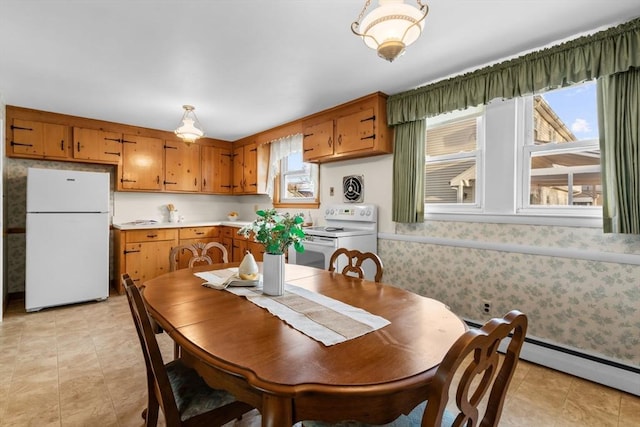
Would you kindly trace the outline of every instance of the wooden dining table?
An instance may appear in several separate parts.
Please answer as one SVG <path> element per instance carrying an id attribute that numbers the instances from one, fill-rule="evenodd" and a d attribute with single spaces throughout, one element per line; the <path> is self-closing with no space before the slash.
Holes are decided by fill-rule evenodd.
<path id="1" fill-rule="evenodd" d="M 359 337 L 338 344 L 327 346 L 300 332 L 266 310 L 235 294 L 202 286 L 205 281 L 193 273 L 225 268 L 239 264 L 200 266 L 168 273 L 144 282 L 143 295 L 150 314 L 181 348 L 181 358 L 202 376 L 210 386 L 229 390 L 239 400 L 249 403 L 261 412 L 263 426 L 284 427 L 301 420 L 322 420 L 332 422 L 343 420 L 357 420 L 374 424 L 387 423 L 424 401 L 435 370 L 454 341 L 467 330 L 465 323 L 442 303 L 388 284 L 377 283 L 309 267 L 287 264 L 285 270 L 285 283 L 304 288 L 361 309 L 391 321 L 388 325 Z"/>

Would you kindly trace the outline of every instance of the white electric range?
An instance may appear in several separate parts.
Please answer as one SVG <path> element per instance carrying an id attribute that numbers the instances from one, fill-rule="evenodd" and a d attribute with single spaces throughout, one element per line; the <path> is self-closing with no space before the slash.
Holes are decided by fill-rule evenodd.
<path id="1" fill-rule="evenodd" d="M 304 243 L 305 252 L 299 253 L 290 247 L 288 257 L 289 263 L 310 266 L 323 269 L 328 269 L 330 257 L 337 248 L 357 249 L 362 252 L 377 252 L 377 206 L 370 204 L 336 204 L 325 207 L 324 212 L 324 219 L 325 225 L 304 228 L 306 236 Z M 364 264 L 365 278 L 372 280 L 375 274 L 375 265 L 368 266 Z M 337 267 L 339 272 L 344 266 L 344 261 L 338 263 Z"/>

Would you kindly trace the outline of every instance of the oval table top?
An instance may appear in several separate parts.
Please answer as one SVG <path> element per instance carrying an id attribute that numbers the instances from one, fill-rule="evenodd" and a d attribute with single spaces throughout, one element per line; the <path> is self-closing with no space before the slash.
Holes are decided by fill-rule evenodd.
<path id="1" fill-rule="evenodd" d="M 193 358 L 191 362 L 207 381 L 229 389 L 262 411 L 263 425 L 283 426 L 302 419 L 324 419 L 331 421 L 361 417 L 363 421 L 381 423 L 381 419 L 390 420 L 409 410 L 422 400 L 434 371 L 456 339 L 466 331 L 466 325 L 442 303 L 390 285 L 371 282 L 309 267 L 287 264 L 285 270 L 286 282 L 321 294 L 367 311 L 391 321 L 389 325 L 354 339 L 336 345 L 326 346 L 293 328 L 264 309 L 233 293 L 200 286 L 204 281 L 193 273 L 228 267 L 237 264 L 208 265 L 167 273 L 144 283 L 144 296 L 150 313 L 183 349 L 183 357 Z M 387 406 L 379 410 L 362 409 L 367 403 Z"/>

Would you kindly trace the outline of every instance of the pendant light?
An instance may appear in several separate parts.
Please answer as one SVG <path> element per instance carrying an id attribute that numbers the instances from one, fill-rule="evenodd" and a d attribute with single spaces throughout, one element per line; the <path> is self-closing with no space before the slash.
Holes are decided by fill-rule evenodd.
<path id="1" fill-rule="evenodd" d="M 361 37 L 367 46 L 377 50 L 379 57 L 391 62 L 404 53 L 406 48 L 417 40 L 421 34 L 424 26 L 424 20 L 429 10 L 428 6 L 417 0 L 418 8 L 405 4 L 403 0 L 379 0 L 379 6 L 365 16 L 364 15 L 372 0 L 367 0 L 358 18 L 351 26 L 353 33 Z"/>
<path id="2" fill-rule="evenodd" d="M 180 138 L 188 145 L 203 137 L 204 133 L 194 111 L 195 107 L 188 105 L 183 105 L 184 112 L 179 127 L 175 130 L 175 134 Z"/>

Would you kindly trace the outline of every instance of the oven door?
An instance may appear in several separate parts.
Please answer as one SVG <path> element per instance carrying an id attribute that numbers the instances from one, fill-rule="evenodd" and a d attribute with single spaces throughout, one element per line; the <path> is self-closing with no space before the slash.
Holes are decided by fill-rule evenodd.
<path id="1" fill-rule="evenodd" d="M 328 269 L 330 257 L 337 248 L 338 240 L 337 238 L 314 236 L 308 236 L 306 240 L 303 242 L 304 248 L 304 252 L 298 252 L 292 247 L 289 248 L 288 257 L 288 262 L 292 264 L 308 266 L 323 269 Z"/>

